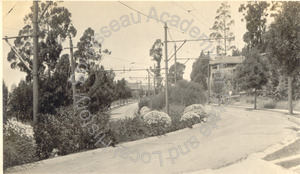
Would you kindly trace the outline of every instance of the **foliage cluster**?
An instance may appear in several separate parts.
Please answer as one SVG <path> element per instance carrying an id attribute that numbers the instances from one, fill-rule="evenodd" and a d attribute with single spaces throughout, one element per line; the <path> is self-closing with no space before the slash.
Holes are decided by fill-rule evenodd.
<path id="1" fill-rule="evenodd" d="M 8 122 L 3 128 L 3 164 L 4 170 L 9 167 L 20 165 L 37 161 L 38 159 L 36 155 L 36 145 L 34 140 L 32 136 L 29 136 L 25 134 L 23 134 L 13 126 Z"/>
<path id="2" fill-rule="evenodd" d="M 208 66 L 209 60 L 204 58 L 209 58 L 209 55 L 205 55 L 205 54 L 202 49 L 200 54 L 199 59 L 198 59 L 194 62 L 192 67 L 192 71 L 190 75 L 190 76 L 191 81 L 201 84 L 204 90 L 206 90 L 208 89 L 207 84 L 208 70 Z"/>
<path id="3" fill-rule="evenodd" d="M 75 112 L 72 107 L 62 107 L 58 109 L 57 114 L 53 115 L 49 114 L 41 114 L 38 118 L 38 124 L 34 128 L 35 138 L 37 146 L 37 155 L 39 159 L 45 159 L 49 157 L 54 148 L 58 149 L 58 155 L 64 155 L 90 149 L 98 148 L 104 146 L 100 143 L 95 145 L 98 139 L 95 139 L 93 134 L 91 134 L 91 125 L 97 125 L 99 128 L 98 132 L 94 132 L 94 134 L 101 132 L 105 135 L 105 139 L 109 140 L 113 140 L 115 142 L 107 126 L 110 117 L 107 113 L 98 112 L 94 114 L 87 120 L 83 120 L 80 116 L 80 112 L 75 110 Z"/>
<path id="4" fill-rule="evenodd" d="M 188 106 L 194 104 L 204 104 L 206 101 L 206 99 L 204 91 L 201 85 L 197 83 L 193 82 L 189 82 L 185 80 L 184 80 L 177 82 L 177 83 L 174 88 L 170 91 L 170 103 L 174 103 L 179 105 Z"/>
<path id="5" fill-rule="evenodd" d="M 207 115 L 207 114 L 203 105 L 199 104 L 194 104 L 185 108 L 184 112 L 180 120 L 182 122 L 189 127 L 193 127 L 191 126 L 198 123 L 201 123 Z"/>

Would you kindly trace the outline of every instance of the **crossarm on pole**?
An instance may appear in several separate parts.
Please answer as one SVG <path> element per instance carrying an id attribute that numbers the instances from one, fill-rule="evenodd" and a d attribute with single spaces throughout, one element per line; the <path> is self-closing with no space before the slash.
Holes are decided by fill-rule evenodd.
<path id="1" fill-rule="evenodd" d="M 21 56 L 18 52 L 14 46 L 12 46 L 8 40 L 9 39 L 5 39 L 5 40 L 7 43 L 12 49 L 20 60 L 25 66 L 29 71 L 32 71 L 27 65 L 24 60 L 23 60 Z"/>

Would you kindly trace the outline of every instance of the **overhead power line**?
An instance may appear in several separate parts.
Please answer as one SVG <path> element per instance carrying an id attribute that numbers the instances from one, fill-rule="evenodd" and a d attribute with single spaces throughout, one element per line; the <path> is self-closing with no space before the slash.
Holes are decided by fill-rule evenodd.
<path id="1" fill-rule="evenodd" d="M 116 57 L 109 55 L 105 55 L 103 56 L 108 57 L 119 61 L 128 62 L 132 64 L 146 65 L 148 64 L 138 63 L 137 63 L 133 61 L 126 60 Z"/>
<path id="2" fill-rule="evenodd" d="M 134 11 L 139 13 L 146 17 L 153 18 L 151 19 L 157 20 L 163 23 L 166 21 L 162 21 L 160 20 L 147 15 L 140 11 L 135 9 L 128 5 L 122 2 L 118 1 L 119 3 Z"/>
<path id="3" fill-rule="evenodd" d="M 4 17 L 3 20 L 9 15 L 7 14 L 10 14 L 18 3 L 17 1 L 15 4 L 8 12 Z"/>
<path id="4" fill-rule="evenodd" d="M 128 8 L 136 12 L 141 14 L 146 17 L 151 18 L 160 22 L 163 24 L 167 21 L 163 21 L 157 18 L 154 18 L 148 15 L 147 15 L 144 13 L 138 10 L 137 10 L 134 8 L 120 1 L 118 1 L 119 3 Z M 186 33 L 182 31 L 175 28 L 172 28 L 172 30 L 176 30 L 181 32 L 182 33 Z"/>
<path id="5" fill-rule="evenodd" d="M 209 28 L 211 28 L 204 23 L 198 18 L 193 14 L 192 15 L 191 10 L 187 10 L 178 4 L 173 1 L 171 2 L 176 5 L 178 7 L 192 16 L 199 22 Z"/>
<path id="6" fill-rule="evenodd" d="M 200 11 L 196 9 L 190 1 L 189 3 L 193 9 L 194 11 L 195 9 L 197 13 L 201 15 L 201 17 L 207 21 L 209 25 L 210 23 L 211 25 L 211 21 L 210 21 L 203 15 L 199 12 Z"/>

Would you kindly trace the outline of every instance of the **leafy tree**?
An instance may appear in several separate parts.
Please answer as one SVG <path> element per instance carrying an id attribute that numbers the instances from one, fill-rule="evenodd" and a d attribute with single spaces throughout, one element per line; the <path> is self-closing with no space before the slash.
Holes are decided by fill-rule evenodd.
<path id="1" fill-rule="evenodd" d="M 55 2 L 50 4 L 49 8 L 46 11 L 43 18 L 39 19 L 39 45 L 38 44 L 39 50 L 38 54 L 39 56 L 39 60 L 38 64 L 39 70 L 39 75 L 43 75 L 44 71 L 48 68 L 48 76 L 50 76 L 50 72 L 55 68 L 57 61 L 62 50 L 62 46 L 58 40 L 64 40 L 68 34 L 76 35 L 76 29 L 72 26 L 71 17 L 71 13 L 66 8 L 58 6 L 57 2 Z M 33 46 L 32 39 L 29 37 L 21 37 L 23 38 L 18 38 L 14 41 L 14 45 L 19 52 L 22 57 L 27 65 L 32 69 L 33 62 L 32 64 Z M 13 69 L 18 68 L 23 72 L 27 73 L 26 79 L 29 80 L 32 78 L 30 70 L 26 69 L 26 66 L 21 62 L 19 60 L 13 51 L 11 50 L 8 54 L 7 60 L 10 62 Z M 25 16 L 24 21 L 25 25 L 19 32 L 19 36 L 29 35 L 33 34 L 32 22 L 33 12 L 33 7 L 31 7 L 31 12 Z M 38 15 L 39 17 L 46 7 L 48 2 L 40 2 L 38 9 Z"/>
<path id="2" fill-rule="evenodd" d="M 3 79 L 3 123 L 6 123 L 7 117 L 7 110 L 8 96 L 8 89 Z"/>
<path id="3" fill-rule="evenodd" d="M 175 72 L 176 74 L 176 81 L 183 80 L 183 77 L 184 71 L 186 67 L 184 64 L 177 62 L 176 63 L 176 73 L 175 70 L 175 63 L 170 67 L 169 72 L 169 77 L 171 81 L 171 83 L 175 84 Z"/>
<path id="4" fill-rule="evenodd" d="M 266 36 L 265 38 L 266 30 L 267 16 L 269 15 L 267 11 L 270 5 L 268 2 L 262 1 L 257 2 L 249 1 L 246 5 L 242 4 L 239 8 L 239 12 L 242 12 L 244 17 L 246 24 L 247 31 L 244 35 L 243 39 L 247 46 L 243 49 L 243 53 L 246 58 L 241 66 L 239 66 L 237 70 L 236 79 L 238 83 L 242 89 L 254 89 L 254 99 L 255 97 L 254 105 L 254 109 L 256 109 L 256 104 L 257 90 L 262 88 L 267 82 L 266 78 L 267 79 L 269 75 L 267 72 L 268 69 L 265 62 L 261 60 L 260 54 L 265 52 L 266 48 Z"/>
<path id="5" fill-rule="evenodd" d="M 72 100 L 71 95 L 71 85 L 68 81 L 68 77 L 70 73 L 70 64 L 68 55 L 63 55 L 59 60 L 56 65 L 55 70 L 52 77 L 47 76 L 40 79 L 39 83 L 40 89 L 39 87 L 40 99 L 40 112 L 45 114 L 46 113 L 55 114 L 57 108 L 62 106 L 66 106 L 70 104 Z M 12 91 L 10 95 L 10 99 L 8 104 L 9 108 L 9 116 L 15 117 L 23 121 L 32 121 L 32 104 L 33 100 L 32 95 L 32 82 L 27 82 L 22 80 L 16 88 Z"/>
<path id="6" fill-rule="evenodd" d="M 244 52 L 245 59 L 242 64 L 237 67 L 236 72 L 236 76 L 235 78 L 239 85 L 241 89 L 246 90 L 254 90 L 254 109 L 256 109 L 257 90 L 262 89 L 262 86 L 266 84 L 268 80 L 267 72 L 267 68 L 265 64 L 261 59 L 260 53 L 258 49 L 251 49 L 253 50 L 248 50 Z"/>
<path id="7" fill-rule="evenodd" d="M 115 75 L 112 70 L 108 71 L 105 71 L 104 67 L 102 66 L 98 69 L 92 69 L 86 82 L 85 83 L 85 92 L 87 93 L 90 98 L 89 110 L 91 113 L 95 113 L 99 111 L 104 111 L 108 109 L 113 101 L 114 101 L 115 95 L 115 88 L 114 79 Z"/>
<path id="8" fill-rule="evenodd" d="M 268 71 L 267 73 L 268 75 L 268 82 L 265 87 L 264 94 L 276 100 L 278 99 L 282 99 L 286 97 L 288 95 L 283 94 L 281 90 L 283 88 L 279 87 L 279 86 L 281 82 L 280 81 L 281 77 L 280 76 L 279 70 L 278 70 L 277 66 L 275 66 L 268 60 L 265 61 L 268 63 L 266 63 Z"/>
<path id="9" fill-rule="evenodd" d="M 152 69 L 153 73 L 154 71 L 155 77 L 157 80 L 157 88 L 161 88 L 161 83 L 162 81 L 160 72 L 161 70 L 160 71 L 161 66 L 160 65 L 162 57 L 162 48 L 163 44 L 160 39 L 157 39 L 152 46 L 152 48 L 150 50 L 150 56 L 153 57 L 152 61 L 153 60 L 157 62 L 157 65 L 155 69 Z"/>
<path id="10" fill-rule="evenodd" d="M 237 48 L 238 49 L 233 49 L 232 52 L 232 56 L 241 56 L 242 55 L 241 51 Z"/>
<path id="11" fill-rule="evenodd" d="M 221 5 L 221 6 L 217 11 L 217 16 L 215 17 L 215 21 L 213 27 L 210 29 L 213 31 L 210 35 L 210 37 L 215 38 L 220 40 L 218 42 L 219 44 L 217 48 L 217 54 L 220 55 L 227 55 L 227 51 L 231 49 L 235 48 L 235 46 L 230 46 L 232 40 L 233 42 L 234 38 L 234 34 L 231 32 L 230 31 L 230 27 L 234 24 L 234 20 L 231 20 L 230 5 L 227 4 L 227 2 L 223 2 Z M 221 43 L 221 40 L 223 40 L 223 43 Z"/>
<path id="12" fill-rule="evenodd" d="M 267 11 L 270 5 L 268 2 L 264 1 L 248 1 L 246 5 L 242 4 L 239 8 L 239 12 L 243 12 L 244 19 L 242 19 L 242 21 L 246 20 L 246 27 L 248 31 L 245 33 L 243 39 L 246 44 L 248 49 L 252 49 L 252 48 L 256 47 L 260 49 L 260 52 L 264 52 L 266 48 L 265 44 L 265 38 L 263 37 L 265 33 L 266 29 L 267 16 L 269 15 Z"/>
<path id="13" fill-rule="evenodd" d="M 74 56 L 77 59 L 75 60 L 79 60 L 80 58 L 88 60 L 87 62 L 89 66 L 89 70 L 99 68 L 99 64 L 103 57 L 103 54 L 111 54 L 111 52 L 109 50 L 105 49 L 102 51 L 102 46 L 95 38 L 95 31 L 91 28 L 87 28 L 84 32 L 82 37 L 81 37 L 79 42 L 77 44 L 77 48 L 79 48 L 75 51 Z"/>
<path id="14" fill-rule="evenodd" d="M 204 58 L 209 58 L 209 56 L 204 54 L 203 49 L 200 54 L 199 59 L 198 59 L 194 62 L 192 67 L 192 71 L 190 75 L 191 81 L 196 82 L 201 84 L 204 90 L 207 90 L 207 84 L 208 70 L 208 66 L 209 60 Z"/>
<path id="15" fill-rule="evenodd" d="M 32 107 L 33 99 L 32 82 L 27 83 L 26 81 L 22 80 L 21 80 L 16 88 L 13 89 L 9 96 L 8 108 L 8 116 L 17 118 L 18 120 L 27 121 L 33 120 L 32 114 L 33 116 L 33 109 L 32 111 L 33 105 Z"/>
<path id="16" fill-rule="evenodd" d="M 122 100 L 130 98 L 132 96 L 131 89 L 126 85 L 127 83 L 125 79 L 123 77 L 122 79 L 117 81 L 116 86 L 116 99 L 124 99 Z"/>
<path id="17" fill-rule="evenodd" d="M 71 85 L 68 81 L 69 76 L 70 72 L 70 66 L 69 55 L 66 54 L 61 57 L 56 65 L 55 72 L 54 72 L 52 77 L 48 77 L 40 80 L 40 101 L 41 105 L 40 110 L 41 113 L 49 113 L 53 114 L 56 112 L 55 109 L 64 106 L 71 104 L 72 100 L 71 96 L 72 96 L 71 90 Z"/>
<path id="18" fill-rule="evenodd" d="M 300 25 L 300 12 L 299 14 L 300 8 L 300 2 L 283 2 L 281 10 L 275 17 L 275 21 L 270 25 L 269 30 L 267 34 L 268 46 L 268 50 L 270 61 L 279 69 L 281 74 L 288 77 L 288 86 L 289 114 L 293 114 L 292 101 L 292 80 L 299 72 L 300 52 L 299 54 L 300 47 L 299 45 L 300 33 L 299 29 Z"/>
<path id="19" fill-rule="evenodd" d="M 103 111 L 110 107 L 111 103 L 115 98 L 115 88 L 114 79 L 115 75 L 112 71 L 106 71 L 103 66 L 98 65 L 103 58 L 104 54 L 111 54 L 111 52 L 106 49 L 102 50 L 102 45 L 95 38 L 95 31 L 91 28 L 87 28 L 84 32 L 80 40 L 77 44 L 77 51 L 75 51 L 74 56 L 77 61 L 78 65 L 81 63 L 85 63 L 89 67 L 85 67 L 87 74 L 87 80 L 81 88 L 82 92 L 87 93 L 90 98 L 89 109 L 90 113 L 95 113 L 99 111 Z M 77 86 L 81 86 L 78 83 Z"/>

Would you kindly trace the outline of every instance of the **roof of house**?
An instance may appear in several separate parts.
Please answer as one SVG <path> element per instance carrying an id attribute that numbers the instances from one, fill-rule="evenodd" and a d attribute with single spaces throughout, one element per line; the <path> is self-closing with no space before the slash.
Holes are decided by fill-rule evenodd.
<path id="1" fill-rule="evenodd" d="M 244 58 L 243 56 L 217 56 L 219 57 L 215 57 L 215 60 L 214 58 L 211 62 L 210 60 L 210 65 L 214 65 L 223 63 L 226 64 L 241 64 L 243 62 Z"/>

